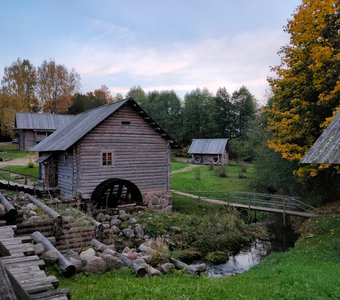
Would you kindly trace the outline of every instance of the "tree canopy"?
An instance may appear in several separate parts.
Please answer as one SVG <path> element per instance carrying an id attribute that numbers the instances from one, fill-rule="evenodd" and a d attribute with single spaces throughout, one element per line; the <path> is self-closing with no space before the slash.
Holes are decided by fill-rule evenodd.
<path id="1" fill-rule="evenodd" d="M 339 10 L 339 2 L 334 0 L 304 0 L 284 30 L 290 34 L 290 44 L 283 47 L 280 52 L 281 58 L 281 64 L 273 68 L 277 76 L 269 79 L 274 95 L 274 99 L 268 111 L 269 115 L 269 128 L 273 136 L 268 142 L 269 147 L 281 153 L 282 157 L 288 160 L 300 160 L 320 135 L 323 129 L 330 121 L 335 114 L 335 111 L 340 109 L 339 101 L 340 97 L 340 89 L 339 72 L 340 68 L 339 57 L 339 38 L 338 34 L 340 29 Z M 312 175 L 317 174 L 313 171 Z"/>

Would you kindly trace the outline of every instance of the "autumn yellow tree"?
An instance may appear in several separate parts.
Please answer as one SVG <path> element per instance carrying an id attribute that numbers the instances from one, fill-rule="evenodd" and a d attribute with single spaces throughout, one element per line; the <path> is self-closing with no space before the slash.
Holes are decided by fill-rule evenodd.
<path id="1" fill-rule="evenodd" d="M 268 141 L 268 146 L 276 151 L 281 153 L 282 157 L 288 160 L 300 160 L 319 136 L 326 125 L 330 122 L 336 111 L 340 109 L 340 85 L 339 76 L 340 64 L 339 41 L 340 24 L 339 13 L 339 1 L 333 0 L 303 0 L 301 5 L 297 9 L 284 30 L 291 36 L 289 45 L 282 47 L 279 53 L 281 57 L 281 64 L 273 68 L 276 76 L 268 79 L 274 94 L 274 100 L 268 111 L 269 118 L 268 124 L 269 129 L 274 137 Z"/>

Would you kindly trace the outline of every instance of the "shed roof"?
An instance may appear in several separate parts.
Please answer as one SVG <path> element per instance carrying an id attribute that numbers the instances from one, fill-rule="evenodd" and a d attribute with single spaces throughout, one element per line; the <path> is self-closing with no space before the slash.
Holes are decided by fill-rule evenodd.
<path id="1" fill-rule="evenodd" d="M 70 122 L 56 131 L 31 149 L 31 151 L 43 152 L 56 151 L 65 151 L 83 137 L 90 131 L 115 112 L 120 108 L 126 104 L 131 104 L 131 107 L 135 109 L 140 114 L 145 116 L 147 121 L 165 138 L 171 142 L 172 146 L 177 146 L 168 134 L 157 125 L 135 101 L 131 98 L 129 98 L 110 104 L 101 106 L 85 112 L 78 115 Z"/>
<path id="2" fill-rule="evenodd" d="M 45 130 L 55 130 L 64 125 L 75 117 L 71 115 L 65 115 L 46 113 L 34 113 L 18 112 L 16 114 L 15 125 L 15 129 L 22 129 Z"/>
<path id="3" fill-rule="evenodd" d="M 313 145 L 311 148 L 302 160 L 301 163 L 306 164 L 313 164 L 311 163 L 319 164 L 323 163 L 332 164 L 340 164 L 340 110 L 335 117 L 329 125 L 323 132 Z"/>
<path id="4" fill-rule="evenodd" d="M 192 143 L 188 151 L 189 154 L 223 154 L 224 151 L 226 147 L 228 140 L 229 139 L 193 139 Z"/>

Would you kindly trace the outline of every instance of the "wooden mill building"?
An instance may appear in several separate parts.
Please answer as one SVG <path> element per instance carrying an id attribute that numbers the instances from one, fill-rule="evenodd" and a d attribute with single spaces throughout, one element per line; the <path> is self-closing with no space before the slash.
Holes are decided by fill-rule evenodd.
<path id="1" fill-rule="evenodd" d="M 39 152 L 40 175 L 46 186 L 58 188 L 65 195 L 71 197 L 80 197 L 84 199 L 91 199 L 99 206 L 113 207 L 119 204 L 132 201 L 142 202 L 153 208 L 160 210 L 166 210 L 171 208 L 170 179 L 170 155 L 171 147 L 176 147 L 175 143 L 168 134 L 153 121 L 147 113 L 131 98 L 96 108 L 78 115 L 64 127 L 55 132 L 31 150 Z"/>
<path id="2" fill-rule="evenodd" d="M 18 137 L 19 150 L 29 150 L 48 136 L 59 128 L 63 126 L 71 120 L 74 117 L 70 115 L 65 115 L 45 113 L 28 113 L 20 112 L 16 113 L 14 129 Z"/>
<path id="3" fill-rule="evenodd" d="M 192 143 L 188 151 L 189 154 L 191 154 L 191 159 L 188 161 L 193 164 L 203 164 L 207 165 L 212 164 L 225 165 L 228 163 L 229 157 L 227 145 L 228 145 L 228 139 L 193 139 Z"/>

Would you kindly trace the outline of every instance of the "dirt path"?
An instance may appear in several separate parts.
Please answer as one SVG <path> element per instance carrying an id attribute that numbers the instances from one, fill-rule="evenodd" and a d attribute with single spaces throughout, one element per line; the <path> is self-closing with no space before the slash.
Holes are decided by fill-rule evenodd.
<path id="1" fill-rule="evenodd" d="M 197 167 L 199 167 L 199 165 L 195 165 L 191 164 L 190 165 L 184 168 L 176 170 L 171 171 L 171 174 L 176 174 L 181 173 L 188 172 Z"/>
<path id="2" fill-rule="evenodd" d="M 25 157 L 23 158 L 18 158 L 6 161 L 0 162 L 0 168 L 3 167 L 8 166 L 19 165 L 23 166 L 28 164 L 30 160 L 30 158 L 29 157 Z M 32 157 L 31 159 L 34 163 L 35 161 L 35 157 Z"/>

